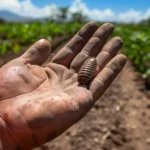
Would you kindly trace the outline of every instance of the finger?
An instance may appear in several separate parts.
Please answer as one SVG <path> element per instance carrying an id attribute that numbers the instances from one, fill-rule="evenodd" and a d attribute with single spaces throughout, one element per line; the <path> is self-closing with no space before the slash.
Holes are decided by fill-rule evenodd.
<path id="1" fill-rule="evenodd" d="M 80 29 L 80 31 L 73 37 L 69 43 L 65 45 L 63 49 L 56 54 L 52 60 L 52 62 L 57 63 L 63 65 L 67 67 L 69 67 L 71 62 L 75 56 L 79 53 L 87 42 L 91 37 L 96 30 L 97 28 L 97 24 L 94 22 L 90 22 L 88 23 Z"/>
<path id="2" fill-rule="evenodd" d="M 101 50 L 106 42 L 113 31 L 114 30 L 114 26 L 112 24 L 108 23 L 104 24 L 97 30 L 89 41 L 85 46 L 81 52 L 77 55 L 71 64 L 71 68 L 73 69 L 77 72 L 78 72 L 80 68 L 87 58 L 89 58 L 89 56 L 93 56 L 96 57 L 97 55 Z"/>
<path id="3" fill-rule="evenodd" d="M 127 60 L 126 56 L 122 55 L 124 54 L 120 54 L 118 55 L 111 60 L 106 66 L 95 78 L 92 82 L 90 86 L 90 89 L 93 95 L 94 99 L 94 101 L 98 100 L 100 97 L 105 91 L 112 82 L 116 77 L 122 69 L 124 66 Z"/>
<path id="4" fill-rule="evenodd" d="M 19 59 L 23 60 L 26 64 L 27 63 L 33 64 L 40 65 L 50 56 L 51 51 L 51 47 L 49 41 L 45 40 L 46 39 L 42 39 L 40 40 L 35 43 L 21 56 L 20 57 Z"/>
<path id="5" fill-rule="evenodd" d="M 64 71 L 67 69 L 67 68 L 61 65 L 53 63 L 49 63 L 43 66 L 45 68 L 46 67 L 50 69 L 54 72 L 55 72 L 56 76 L 57 74 L 58 79 L 60 79 L 61 80 L 63 76 Z"/>
<path id="6" fill-rule="evenodd" d="M 106 44 L 102 50 L 98 55 L 96 59 L 97 59 L 97 67 L 98 65 L 97 70 L 98 74 L 106 65 L 117 53 L 121 48 L 123 45 L 123 40 L 119 37 L 115 37 L 113 38 Z"/>

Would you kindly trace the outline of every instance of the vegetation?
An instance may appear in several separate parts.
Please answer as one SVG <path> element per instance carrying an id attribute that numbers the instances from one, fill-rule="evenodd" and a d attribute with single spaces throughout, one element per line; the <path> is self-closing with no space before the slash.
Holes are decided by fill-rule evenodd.
<path id="1" fill-rule="evenodd" d="M 61 7 L 63 8 L 59 8 L 59 14 L 57 16 L 57 20 L 59 20 L 61 22 L 65 22 L 67 20 L 68 14 L 68 7 Z"/>
<path id="2" fill-rule="evenodd" d="M 150 26 L 150 18 L 143 20 L 140 22 L 140 25 L 146 25 Z"/>
<path id="3" fill-rule="evenodd" d="M 1 18 L 0 19 L 0 24 L 6 23 L 5 22 L 5 20 Z"/>
<path id="4" fill-rule="evenodd" d="M 89 19 L 80 12 L 76 12 L 72 14 L 72 20 L 75 20 L 79 23 L 85 22 Z"/>
<path id="5" fill-rule="evenodd" d="M 83 24 L 75 23 L 64 23 L 66 24 L 49 23 L 33 22 L 35 23 L 30 23 L 20 24 L 22 23 L 2 24 L 0 26 L 0 53 L 2 54 L 6 54 L 8 50 L 9 51 L 13 51 L 15 53 L 19 52 L 20 48 L 21 47 L 25 47 L 39 39 L 44 38 L 49 39 L 47 40 L 52 41 L 53 38 L 57 36 L 68 35 L 68 34 L 72 35 L 73 34 L 78 30 L 79 30 L 82 25 Z"/>
<path id="6" fill-rule="evenodd" d="M 127 55 L 130 60 L 132 60 L 137 70 L 138 71 L 142 73 L 143 78 L 149 78 L 150 76 L 150 30 L 147 26 L 133 25 L 121 25 L 116 27 L 115 34 L 120 36 L 122 37 L 124 41 L 124 45 L 123 52 Z"/>
<path id="7" fill-rule="evenodd" d="M 80 14 L 75 14 L 74 17 L 79 19 L 79 20 L 75 22 L 61 23 L 52 23 L 48 22 L 42 23 L 41 22 L 27 23 L 22 24 L 20 23 L 4 23 L 0 24 L 0 53 L 4 55 L 5 54 L 9 51 L 13 51 L 15 53 L 19 52 L 21 48 L 22 47 L 26 47 L 34 42 L 39 39 L 44 38 L 48 39 L 48 40 L 52 41 L 54 37 L 58 36 L 67 35 L 72 35 L 79 30 L 82 25 L 83 25 L 82 20 L 82 16 L 78 15 Z M 122 37 L 124 41 L 124 46 L 123 51 L 133 62 L 137 70 L 137 71 L 141 72 L 144 78 L 149 78 L 150 76 L 150 30 L 147 26 L 133 25 L 116 25 L 116 28 L 113 36 L 117 35 L 118 36 Z M 65 13 L 66 15 L 67 8 L 63 10 L 62 9 L 62 14 L 61 18 L 65 20 L 66 18 Z"/>

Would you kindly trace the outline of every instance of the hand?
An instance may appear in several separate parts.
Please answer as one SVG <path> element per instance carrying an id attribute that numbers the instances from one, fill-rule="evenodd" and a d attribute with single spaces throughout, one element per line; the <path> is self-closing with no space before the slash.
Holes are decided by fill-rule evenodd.
<path id="1" fill-rule="evenodd" d="M 0 69 L 0 143 L 1 149 L 16 149 L 20 150 L 24 149 L 27 150 L 38 146 L 54 139 L 66 130 L 84 116 L 91 109 L 93 105 L 101 96 L 122 69 L 126 62 L 126 58 L 123 54 L 116 55 L 118 51 L 123 45 L 121 38 L 117 37 L 113 38 L 106 43 L 114 28 L 112 24 L 107 23 L 98 28 L 96 23 L 92 22 L 89 22 L 75 35 L 69 43 L 57 53 L 49 63 L 42 67 L 41 66 L 44 61 L 49 57 L 51 52 L 50 43 L 43 39 L 34 44 L 21 56 L 9 62 Z M 91 56 L 96 57 L 98 65 L 97 64 L 96 74 L 90 84 L 88 89 L 77 84 L 77 74 L 85 60 Z"/>

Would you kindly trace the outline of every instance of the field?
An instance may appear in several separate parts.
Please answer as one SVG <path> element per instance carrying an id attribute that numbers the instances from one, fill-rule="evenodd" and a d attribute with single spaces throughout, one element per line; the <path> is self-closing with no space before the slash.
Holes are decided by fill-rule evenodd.
<path id="1" fill-rule="evenodd" d="M 150 95 L 149 91 L 150 85 L 150 28 L 147 26 L 115 24 L 115 30 L 112 36 L 120 36 L 124 42 L 124 46 L 120 52 L 124 53 L 128 56 L 129 60 L 125 68 L 109 88 L 103 96 L 94 106 L 90 112 L 85 117 L 85 118 L 75 125 L 62 135 L 52 142 L 35 149 L 36 150 L 149 150 L 150 144 L 150 100 L 149 102 Z M 68 23 L 64 24 L 35 22 L 35 23 L 18 24 L 20 23 L 12 24 L 0 24 L 0 58 L 1 56 L 0 65 L 1 65 L 23 53 L 25 49 L 31 45 L 32 43 L 41 38 L 45 38 L 52 42 L 53 49 L 53 53 L 59 50 L 80 28 L 84 24 L 76 23 Z"/>
<path id="2" fill-rule="evenodd" d="M 150 31 L 149 27 L 145 26 L 131 25 L 125 25 L 123 26 L 117 26 L 115 31 L 115 35 L 118 35 L 122 37 L 124 41 L 124 46 L 123 51 L 133 63 L 135 66 L 137 71 L 140 72 L 143 78 L 146 79 L 147 83 L 150 84 L 150 77 L 149 79 L 150 73 L 150 48 L 149 50 L 150 44 Z M 147 88 L 149 88 L 148 86 Z"/>
<path id="3" fill-rule="evenodd" d="M 57 37 L 63 36 L 66 35 L 72 35 L 78 31 L 83 24 L 77 23 L 67 23 L 63 24 L 53 23 L 49 23 L 33 22 L 35 23 L 18 24 L 20 23 L 12 24 L 1 24 L 0 27 L 0 54 L 5 55 L 8 51 L 12 51 L 14 53 L 19 53 L 19 52 L 23 47 L 25 48 L 37 40 L 42 38 L 46 38 L 47 39 L 53 43 L 53 40 Z M 150 72 L 150 48 L 149 50 L 150 44 L 150 30 L 147 26 L 129 25 L 116 25 L 115 31 L 113 36 L 117 35 L 123 38 L 125 44 L 123 49 L 122 52 L 125 53 L 135 66 L 138 72 L 140 72 L 143 78 L 145 78 L 148 83 L 150 82 L 149 80 Z"/>

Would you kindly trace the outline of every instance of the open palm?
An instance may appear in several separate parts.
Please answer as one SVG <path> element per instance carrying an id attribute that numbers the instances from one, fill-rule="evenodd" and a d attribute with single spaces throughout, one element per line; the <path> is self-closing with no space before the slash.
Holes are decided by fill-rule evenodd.
<path id="1" fill-rule="evenodd" d="M 83 27 L 72 39 L 66 46 L 55 55 L 51 61 L 43 66 L 41 66 L 46 59 L 50 56 L 50 45 L 48 41 L 44 40 L 40 40 L 33 45 L 21 56 L 3 66 L 0 70 L 0 140 L 2 144 L 2 149 L 30 149 L 42 144 L 53 139 L 62 133 L 85 115 L 104 92 L 124 66 L 127 58 L 122 54 L 115 56 L 120 48 L 122 47 L 122 40 L 118 37 L 112 38 L 110 41 L 106 43 L 114 28 L 113 25 L 107 23 L 98 28 L 95 22 L 90 22 Z M 84 62 L 91 56 L 97 58 L 97 66 L 96 73 L 88 88 L 79 86 L 77 80 L 77 74 Z"/>

